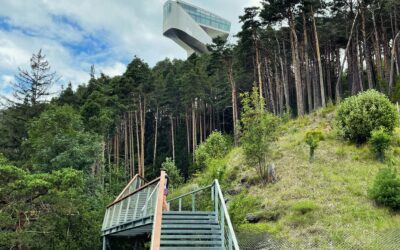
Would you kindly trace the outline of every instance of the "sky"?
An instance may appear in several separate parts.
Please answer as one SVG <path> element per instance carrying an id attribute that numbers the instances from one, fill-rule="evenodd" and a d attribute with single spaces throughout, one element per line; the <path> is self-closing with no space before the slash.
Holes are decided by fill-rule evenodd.
<path id="1" fill-rule="evenodd" d="M 30 57 L 41 49 L 46 56 L 53 70 L 61 77 L 58 83 L 52 87 L 52 91 L 59 92 L 61 88 L 71 82 L 74 87 L 88 81 L 89 77 L 90 66 L 95 65 L 96 73 L 102 72 L 110 76 L 121 75 L 125 70 L 127 65 L 135 55 L 141 58 L 152 66 L 166 58 L 173 58 L 186 59 L 186 52 L 171 40 L 162 35 L 162 11 L 165 0 L 0 0 L 0 95 L 11 96 L 11 83 L 15 81 L 15 76 L 18 72 L 18 68 L 28 69 Z M 241 28 L 237 17 L 242 14 L 245 7 L 259 5 L 259 0 L 185 0 L 188 2 L 213 12 L 227 19 L 232 21 L 231 34 L 236 34 Z"/>

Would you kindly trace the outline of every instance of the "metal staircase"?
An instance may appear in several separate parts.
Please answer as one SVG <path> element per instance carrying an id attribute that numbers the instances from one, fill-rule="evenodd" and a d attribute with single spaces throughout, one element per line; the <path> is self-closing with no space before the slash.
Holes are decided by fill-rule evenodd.
<path id="1" fill-rule="evenodd" d="M 163 190 L 165 183 L 165 172 L 162 171 L 160 177 L 150 182 L 146 183 L 143 178 L 136 176 L 132 179 L 118 197 L 107 207 L 103 223 L 102 231 L 103 243 L 103 250 L 113 248 L 108 243 L 108 238 L 113 237 L 127 237 L 136 236 L 144 234 L 151 234 L 151 250 L 181 250 L 185 249 L 190 250 L 239 249 L 238 243 L 225 204 L 221 189 L 217 179 L 210 185 L 176 197 L 168 201 L 170 211 L 166 212 L 162 212 Z"/>

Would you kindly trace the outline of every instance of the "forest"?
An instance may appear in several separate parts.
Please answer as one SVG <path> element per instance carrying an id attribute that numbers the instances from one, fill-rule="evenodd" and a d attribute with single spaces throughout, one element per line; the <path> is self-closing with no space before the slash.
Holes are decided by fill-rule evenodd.
<path id="1" fill-rule="evenodd" d="M 100 245 L 100 229 L 105 207 L 111 200 L 136 173 L 150 180 L 158 175 L 162 163 L 170 156 L 186 182 L 203 168 L 196 163 L 195 152 L 214 130 L 230 136 L 234 146 L 240 146 L 243 126 L 241 119 L 243 111 L 242 93 L 250 92 L 255 86 L 269 114 L 287 119 L 303 116 L 315 110 L 339 103 L 345 98 L 370 89 L 384 93 L 393 103 L 400 102 L 400 2 L 396 0 L 262 0 L 262 7 L 246 7 L 237 21 L 241 23 L 241 31 L 235 35 L 235 43 L 231 44 L 218 37 L 209 47 L 210 53 L 202 55 L 193 54 L 185 60 L 165 59 L 151 67 L 139 56 L 134 56 L 121 76 L 110 77 L 96 70 L 95 64 L 90 70 L 90 80 L 75 87 L 70 83 L 56 96 L 49 90 L 58 77 L 46 56 L 46 50 L 35 51 L 30 60 L 30 68 L 20 70 L 13 85 L 14 97 L 1 99 L 0 120 L 0 249 L 98 249 Z"/>

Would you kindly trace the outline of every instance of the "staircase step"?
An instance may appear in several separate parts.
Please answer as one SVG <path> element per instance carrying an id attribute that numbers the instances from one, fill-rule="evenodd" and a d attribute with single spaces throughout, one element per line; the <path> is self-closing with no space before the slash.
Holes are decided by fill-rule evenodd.
<path id="1" fill-rule="evenodd" d="M 163 223 L 162 228 L 163 229 L 218 229 L 221 227 L 218 225 L 211 225 L 205 224 L 207 225 L 199 224 L 168 224 L 164 225 Z"/>
<path id="2" fill-rule="evenodd" d="M 163 220 L 182 220 L 216 220 L 216 217 L 211 215 L 198 216 L 184 215 L 163 215 Z"/>
<path id="3" fill-rule="evenodd" d="M 186 220 L 181 220 L 167 219 L 169 220 L 163 219 L 162 223 L 163 225 L 170 224 L 209 224 L 213 225 L 218 224 L 218 221 L 214 220 L 207 219 L 203 220 Z"/>
<path id="4" fill-rule="evenodd" d="M 165 230 L 165 229 L 161 231 L 162 236 L 163 235 L 176 235 L 180 234 L 187 235 L 191 235 L 195 234 L 196 235 L 210 235 L 212 234 L 221 235 L 221 231 L 219 230 L 211 230 L 207 229 L 197 230 L 183 230 L 177 229 Z"/>
<path id="5" fill-rule="evenodd" d="M 221 240 L 221 235 L 161 235 L 161 239 L 196 239 L 212 239 Z"/>
<path id="6" fill-rule="evenodd" d="M 160 249 L 163 250 L 222 250 L 225 248 L 219 247 L 167 247 L 161 246 Z"/>
<path id="7" fill-rule="evenodd" d="M 161 240 L 160 244 L 163 245 L 183 246 L 221 246 L 222 242 L 223 241 L 216 241 L 198 240 L 179 240 L 181 241 L 173 240 Z"/>
<path id="8" fill-rule="evenodd" d="M 214 215 L 217 213 L 210 211 L 169 211 L 167 212 L 163 212 L 163 215 L 195 215 L 193 216 L 200 215 Z"/>

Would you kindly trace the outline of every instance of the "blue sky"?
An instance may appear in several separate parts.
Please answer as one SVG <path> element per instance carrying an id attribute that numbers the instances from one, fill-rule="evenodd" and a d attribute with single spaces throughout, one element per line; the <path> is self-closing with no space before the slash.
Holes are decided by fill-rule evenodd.
<path id="1" fill-rule="evenodd" d="M 172 41 L 162 36 L 162 6 L 166 0 L 36 0 L 0 0 L 0 95 L 11 96 L 10 84 L 13 80 L 18 68 L 27 68 L 31 55 L 42 49 L 52 67 L 61 77 L 60 82 L 52 88 L 55 93 L 70 82 L 75 86 L 88 81 L 90 66 L 94 63 L 97 73 L 102 72 L 111 76 L 118 75 L 124 72 L 126 66 L 135 55 L 143 59 L 152 66 L 158 61 L 167 57 L 185 59 L 186 52 Z M 238 16 L 242 14 L 244 7 L 258 5 L 259 0 L 185 0 L 188 2 L 212 11 L 226 18 L 232 22 L 232 35 L 239 31 Z"/>

